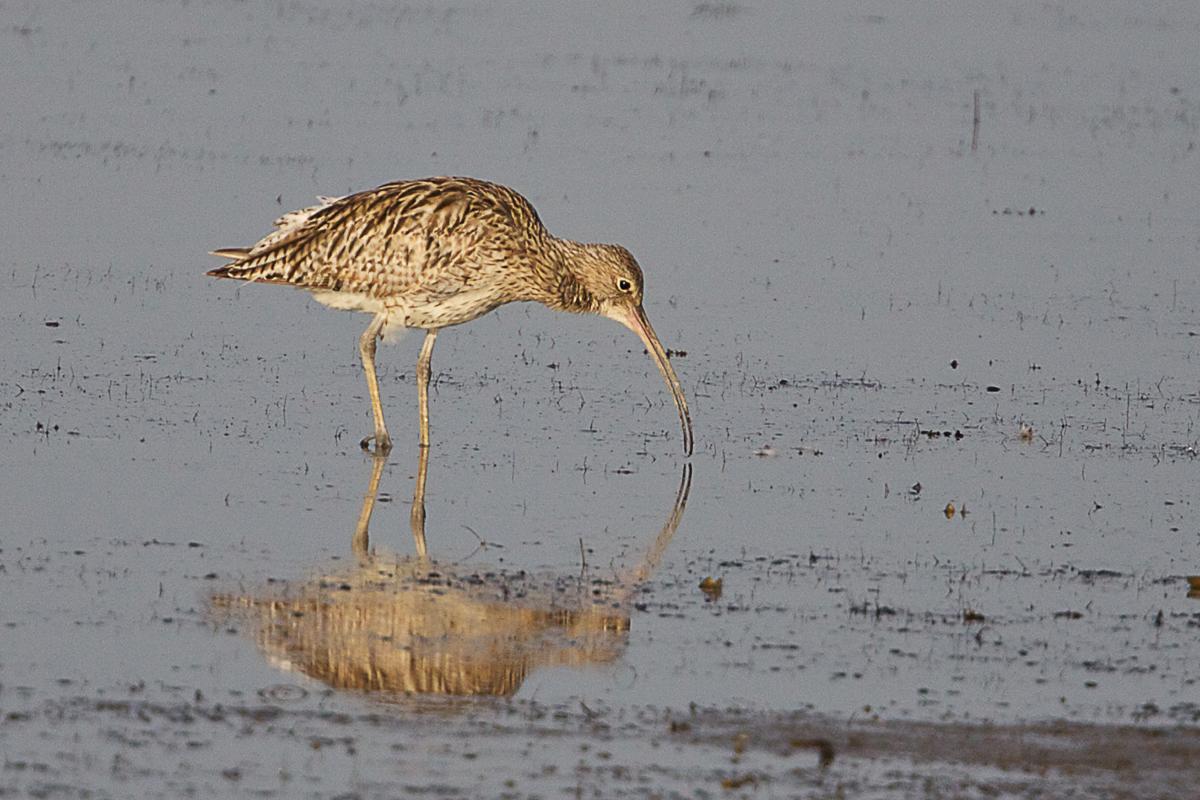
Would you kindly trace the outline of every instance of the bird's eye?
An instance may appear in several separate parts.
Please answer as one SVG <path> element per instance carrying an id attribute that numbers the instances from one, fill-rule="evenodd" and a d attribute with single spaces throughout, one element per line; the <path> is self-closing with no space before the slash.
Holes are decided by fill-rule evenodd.
<path id="1" fill-rule="evenodd" d="M 619 290 L 623 292 L 629 292 L 632 288 L 632 283 L 628 280 L 623 278 L 618 280 L 617 285 Z"/>

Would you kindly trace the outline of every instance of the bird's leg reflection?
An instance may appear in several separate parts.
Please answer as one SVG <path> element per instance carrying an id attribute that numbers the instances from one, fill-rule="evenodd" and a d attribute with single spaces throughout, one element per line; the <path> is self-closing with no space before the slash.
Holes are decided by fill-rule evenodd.
<path id="1" fill-rule="evenodd" d="M 417 556 L 423 560 L 427 558 L 425 527 L 426 514 L 425 509 L 425 491 L 430 448 L 422 445 L 419 449 L 418 469 L 414 487 L 414 492 L 410 515 L 410 526 L 412 531 Z"/>
<path id="2" fill-rule="evenodd" d="M 372 472 L 352 539 L 352 551 L 362 564 L 371 559 L 369 533 L 369 525 L 378 493 L 382 472 L 387 460 L 384 454 L 372 454 Z M 428 466 L 429 448 L 420 446 L 418 468 L 410 517 L 410 521 L 417 557 L 423 560 L 427 558 L 427 552 L 425 532 L 425 491 Z"/>
<path id="3" fill-rule="evenodd" d="M 352 551 L 362 563 L 369 558 L 369 525 L 377 495 L 382 472 L 387 459 L 384 454 L 372 454 L 372 472 L 367 491 L 364 497 L 363 502 L 352 540 Z"/>

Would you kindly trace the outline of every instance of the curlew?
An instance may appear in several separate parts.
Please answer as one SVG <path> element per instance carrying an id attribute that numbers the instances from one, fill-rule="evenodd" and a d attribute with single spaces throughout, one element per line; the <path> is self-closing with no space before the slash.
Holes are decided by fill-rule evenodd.
<path id="1" fill-rule="evenodd" d="M 692 453 L 692 427 L 686 399 L 666 352 L 643 310 L 643 272 L 629 251 L 618 245 L 580 243 L 551 236 L 526 198 L 502 185 L 467 178 L 441 177 L 391 183 L 339 198 L 319 197 L 319 204 L 283 215 L 275 223 L 276 229 L 249 248 L 221 248 L 211 253 L 232 260 L 207 275 L 253 282 L 286 284 L 309 291 L 317 301 L 329 307 L 367 312 L 374 316 L 358 342 L 374 416 L 374 434 L 361 440 L 363 448 L 386 454 L 392 443 L 386 428 L 375 367 L 377 340 L 401 328 L 424 329 L 425 336 L 418 360 L 417 375 L 421 447 L 429 447 L 428 388 L 433 347 L 440 329 L 470 321 L 509 302 L 533 301 L 561 311 L 598 314 L 620 322 L 639 336 L 666 381 L 679 413 L 685 454 Z"/>

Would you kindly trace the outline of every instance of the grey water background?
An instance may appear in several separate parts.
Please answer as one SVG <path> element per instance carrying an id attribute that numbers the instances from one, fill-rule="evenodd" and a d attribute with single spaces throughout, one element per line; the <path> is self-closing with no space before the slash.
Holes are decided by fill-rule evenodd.
<path id="1" fill-rule="evenodd" d="M 1200 542 L 1193 505 L 1200 384 L 1197 378 L 1200 90 L 1192 61 L 1200 16 L 1194 4 L 994 3 L 900 9 L 886 4 L 438 4 L 258 2 L 0 4 L 2 283 L 0 295 L 0 702 L 9 712 L 73 696 L 252 698 L 278 683 L 298 682 L 322 708 L 371 708 L 371 697 L 328 693 L 266 661 L 248 638 L 229 634 L 204 613 L 212 592 L 301 577 L 345 557 L 371 467 L 357 447 L 371 416 L 355 345 L 368 317 L 324 310 L 297 292 L 206 280 L 209 248 L 252 243 L 281 212 L 392 179 L 454 173 L 502 181 L 528 196 L 556 235 L 625 244 L 647 270 L 647 312 L 675 358 L 698 428 L 692 492 L 681 527 L 639 602 L 624 655 L 613 665 L 537 670 L 515 699 L 611 710 L 699 705 L 757 710 L 805 709 L 847 717 L 1196 723 L 1200 604 L 1187 596 Z M 582 543 L 594 575 L 632 564 L 668 517 L 683 466 L 671 400 L 639 342 L 611 322 L 514 305 L 442 335 L 436 353 L 427 523 L 434 556 L 575 575 Z M 414 369 L 418 335 L 380 353 L 385 406 L 395 441 L 371 532 L 376 542 L 410 553 L 407 504 L 417 463 Z M 974 92 L 982 106 L 978 148 L 971 149 Z M 710 575 L 724 582 L 716 602 L 697 588 Z M 29 742 L 0 734 L 9 759 Z"/>

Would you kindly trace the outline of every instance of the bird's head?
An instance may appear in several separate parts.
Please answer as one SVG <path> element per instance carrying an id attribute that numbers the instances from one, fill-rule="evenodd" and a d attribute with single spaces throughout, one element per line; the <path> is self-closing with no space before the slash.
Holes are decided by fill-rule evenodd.
<path id="1" fill-rule="evenodd" d="M 618 245 L 570 243 L 567 269 L 560 276 L 559 293 L 564 310 L 612 316 L 610 309 L 638 306 L 642 303 L 643 275 L 641 268 L 628 250 Z"/>
<path id="2" fill-rule="evenodd" d="M 667 353 L 649 322 L 642 305 L 644 282 L 642 270 L 630 252 L 620 245 L 587 244 L 578 245 L 570 260 L 569 276 L 560 288 L 564 309 L 573 311 L 597 313 L 621 323 L 639 336 L 667 383 L 677 407 L 683 431 L 685 453 L 692 453 L 692 428 L 688 406 L 678 379 L 669 361 Z"/>

